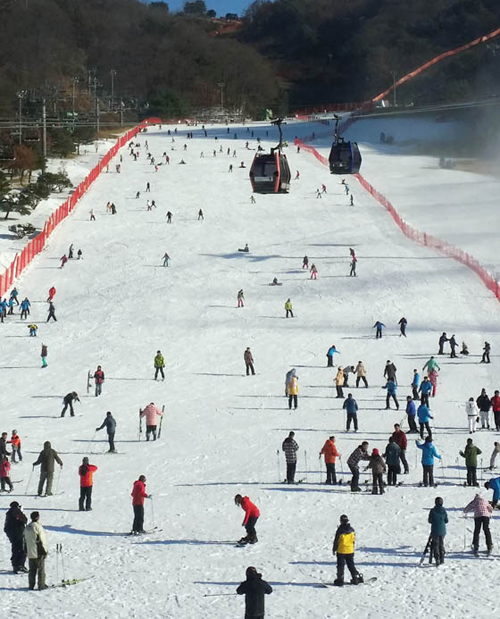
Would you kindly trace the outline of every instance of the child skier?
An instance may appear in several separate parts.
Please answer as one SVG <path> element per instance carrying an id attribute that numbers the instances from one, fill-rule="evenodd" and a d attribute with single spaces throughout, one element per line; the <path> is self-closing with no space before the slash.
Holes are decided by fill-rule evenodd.
<path id="1" fill-rule="evenodd" d="M 337 556 L 337 577 L 333 584 L 340 587 L 344 585 L 344 572 L 346 563 L 351 575 L 351 584 L 356 585 L 363 582 L 363 576 L 355 569 L 354 558 L 355 532 L 350 523 L 347 515 L 341 515 L 340 520 L 340 524 L 337 529 L 333 544 L 333 554 Z"/>
<path id="2" fill-rule="evenodd" d="M 21 440 L 18 434 L 17 435 L 17 430 L 13 429 L 11 438 L 10 442 L 12 446 L 11 461 L 15 463 L 16 461 L 16 452 L 20 463 L 22 461 L 21 444 Z"/>
<path id="3" fill-rule="evenodd" d="M 383 475 L 386 471 L 386 466 L 382 458 L 379 453 L 378 449 L 373 449 L 369 461 L 367 468 L 370 468 L 372 471 L 372 494 L 378 494 L 378 490 L 380 494 L 384 494 Z"/>
<path id="4" fill-rule="evenodd" d="M 428 521 L 431 525 L 431 556 L 435 557 L 436 567 L 444 563 L 444 557 L 445 553 L 444 548 L 444 538 L 446 534 L 446 525 L 448 522 L 448 518 L 447 513 L 443 506 L 443 499 L 440 497 L 435 497 L 435 506 L 430 511 L 428 517 Z"/>
<path id="5" fill-rule="evenodd" d="M 242 525 L 246 528 L 247 535 L 239 540 L 238 544 L 248 544 L 246 543 L 254 544 L 258 542 L 255 526 L 260 515 L 259 509 L 250 500 L 248 496 L 243 497 L 239 494 L 237 494 L 234 499 L 236 505 L 240 506 L 245 512 L 245 516 Z"/>
<path id="6" fill-rule="evenodd" d="M 0 467 L 0 479 L 1 491 L 5 493 L 6 489 L 5 486 L 8 485 L 9 487 L 8 493 L 13 490 L 13 485 L 10 479 L 11 464 L 7 455 L 4 455 Z"/>

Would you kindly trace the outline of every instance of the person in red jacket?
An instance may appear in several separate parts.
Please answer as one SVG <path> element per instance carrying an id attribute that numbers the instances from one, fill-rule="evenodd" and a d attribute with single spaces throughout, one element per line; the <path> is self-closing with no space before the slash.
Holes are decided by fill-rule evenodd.
<path id="1" fill-rule="evenodd" d="M 79 511 L 91 511 L 92 492 L 93 484 L 93 473 L 98 470 L 98 467 L 89 463 L 88 457 L 83 457 L 82 464 L 79 468 L 80 486 Z M 84 506 L 84 501 L 85 503 L 85 509 Z"/>
<path id="2" fill-rule="evenodd" d="M 145 533 L 144 526 L 144 498 L 152 498 L 152 495 L 148 495 L 146 492 L 146 479 L 145 475 L 141 475 L 138 480 L 134 481 L 133 489 L 131 494 L 134 513 L 134 517 L 133 526 L 131 534 L 134 535 Z"/>
<path id="3" fill-rule="evenodd" d="M 335 464 L 337 457 L 340 457 L 340 454 L 337 449 L 335 443 L 335 436 L 330 436 L 328 440 L 327 439 L 319 455 L 319 457 L 324 454 L 324 459 L 326 467 L 327 477 L 326 484 L 332 485 L 337 484 Z"/>
<path id="4" fill-rule="evenodd" d="M 96 372 L 94 373 L 95 391 L 95 396 L 98 397 L 102 392 L 102 385 L 105 379 L 105 376 L 103 371 L 101 365 L 98 365 L 97 368 Z"/>
<path id="5" fill-rule="evenodd" d="M 242 524 L 246 529 L 247 535 L 239 540 L 238 544 L 246 544 L 248 543 L 253 544 L 258 541 L 255 526 L 260 514 L 259 510 L 255 504 L 253 504 L 247 496 L 243 497 L 239 494 L 237 494 L 234 499 L 236 505 L 239 505 L 245 512 L 244 520 Z"/>
<path id="6" fill-rule="evenodd" d="M 395 430 L 392 435 L 394 441 L 400 448 L 400 459 L 402 464 L 404 468 L 404 474 L 409 474 L 409 466 L 406 458 L 407 442 L 407 438 L 405 433 L 401 428 L 399 424 L 394 424 L 394 428 Z"/>
<path id="7" fill-rule="evenodd" d="M 494 395 L 491 399 L 492 411 L 493 409 L 496 431 L 500 431 L 500 392 L 497 390 L 495 390 Z"/>
<path id="8" fill-rule="evenodd" d="M 56 289 L 53 285 L 49 290 L 49 295 L 47 300 L 48 302 L 52 301 L 56 293 Z"/>

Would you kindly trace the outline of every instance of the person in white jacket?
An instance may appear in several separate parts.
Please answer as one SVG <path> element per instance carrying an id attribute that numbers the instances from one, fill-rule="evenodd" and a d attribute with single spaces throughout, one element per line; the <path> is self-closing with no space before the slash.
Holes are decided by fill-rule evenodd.
<path id="1" fill-rule="evenodd" d="M 40 515 L 38 511 L 31 512 L 31 523 L 24 529 L 23 536 L 27 555 L 29 562 L 29 589 L 34 591 L 37 574 L 38 574 L 38 589 L 40 590 L 48 588 L 45 581 L 45 559 L 48 553 L 48 546 L 45 531 L 39 521 Z"/>
<path id="2" fill-rule="evenodd" d="M 476 402 L 472 396 L 466 403 L 466 410 L 468 421 L 469 434 L 476 432 L 476 425 L 479 415 L 479 411 Z"/>

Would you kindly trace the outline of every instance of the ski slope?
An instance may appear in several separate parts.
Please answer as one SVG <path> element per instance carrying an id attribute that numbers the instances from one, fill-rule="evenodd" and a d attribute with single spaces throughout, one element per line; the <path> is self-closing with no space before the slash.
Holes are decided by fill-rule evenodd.
<path id="1" fill-rule="evenodd" d="M 13 466 L 14 493 L 0 496 L 1 508 L 18 499 L 27 513 L 40 509 L 51 551 L 46 563 L 49 584 L 64 575 L 56 570 L 56 543 L 63 544 L 66 578 L 94 577 L 75 586 L 40 592 L 27 591 L 27 577 L 10 575 L 10 546 L 2 536 L 2 601 L 21 618 L 38 616 L 195 619 L 210 616 L 228 619 L 245 615 L 243 597 L 205 595 L 234 593 L 248 565 L 255 565 L 275 590 L 266 600 L 268 618 L 386 617 L 391 608 L 401 617 L 486 617 L 497 609 L 493 580 L 500 572 L 497 563 L 464 552 L 464 521 L 460 512 L 475 492 L 457 485 L 465 467 L 456 460 L 468 437 L 464 401 L 486 387 L 490 396 L 498 385 L 498 304 L 474 274 L 459 264 L 412 243 L 397 230 L 389 215 L 348 178 L 356 203 L 351 208 L 339 180 L 311 156 L 288 148 L 292 171 L 301 170 L 288 195 L 256 196 L 256 205 L 250 205 L 249 167 L 256 142 L 244 128 L 211 127 L 207 138 L 196 128 L 194 140 L 185 140 L 185 126 L 173 142 L 165 126 L 138 136 L 141 154 L 135 163 L 123 148 L 122 174 L 102 174 L 70 217 L 54 232 L 48 246 L 18 280 L 19 296 L 32 299 L 30 321 L 9 318 L 1 328 L 2 430 L 17 429 L 23 442 L 24 462 Z M 399 400 L 403 409 L 412 374 L 437 350 L 437 338 L 443 330 L 467 342 L 471 355 L 468 359 L 442 357 L 438 395 L 432 403 L 437 451 L 443 455 L 444 467 L 435 466 L 438 490 L 415 487 L 422 473 L 411 434 L 407 455 L 411 471 L 400 488 L 388 488 L 385 495 L 351 494 L 348 487 L 326 487 L 324 465 L 317 453 L 332 433 L 344 460 L 342 479 L 348 482 L 346 459 L 363 439 L 381 451 L 404 412 L 386 411 L 383 372 L 387 358 L 398 366 Z M 347 513 L 357 535 L 356 564 L 365 577 L 378 576 L 378 582 L 362 588 L 322 589 L 317 584 L 335 579 L 335 559 L 330 550 L 340 514 Z M 350 389 L 359 404 L 359 433 L 345 433 L 342 400 L 335 399 L 334 369 L 326 368 L 326 351 L 334 343 L 341 352 L 334 361 L 347 366 L 364 360 L 370 389 Z M 416 567 L 429 533 L 427 515 L 436 495 L 442 495 L 450 518 L 444 568 Z M 31 466 L 47 439 L 65 462 L 55 497 L 35 499 L 37 469 L 25 497 Z M 124 537 L 132 525 L 131 488 L 140 474 L 147 475 L 146 530 L 158 525 L 163 531 L 143 537 Z M 392 199 L 386 173 L 388 157 L 404 176 L 406 159 L 379 152 L 374 158 L 363 145 L 365 177 Z M 233 543 L 243 535 L 243 512 L 233 504 L 234 494 L 248 495 L 260 508 L 257 545 L 237 549 Z M 167 408 L 160 441 L 138 442 L 138 409 L 152 401 Z M 88 452 L 99 469 L 94 476 L 93 512 L 78 512 L 79 464 Z M 285 466 L 280 444 L 293 428 L 300 447 L 296 486 L 281 485 Z M 300 390 L 298 411 L 289 412 L 284 395 L 284 376 L 292 366 L 298 370 Z M 104 429 L 90 442 L 109 409 L 117 420 L 117 455 L 108 455 Z M 107 375 L 101 398 L 85 393 L 86 377 L 100 363 Z M 421 170 L 420 185 L 428 187 L 425 219 L 430 229 L 441 226 L 440 210 L 428 208 L 436 194 Z M 61 397 L 75 389 L 81 396 L 75 417 L 60 418 Z M 484 431 L 473 436 L 486 465 L 497 433 Z M 153 382 L 153 357 L 160 348 L 167 363 L 165 382 Z M 448 186 L 449 200 L 460 197 L 471 175 L 454 171 L 457 182 Z M 145 157 L 145 139 L 158 162 L 166 151 L 172 162 L 155 173 Z M 83 250 L 83 259 L 57 268 L 70 243 Z M 48 289 L 55 284 L 57 322 L 46 323 Z M 245 377 L 243 352 L 250 345 L 258 375 Z M 398 195 L 395 205 L 420 216 L 411 196 Z M 492 344 L 492 365 L 478 365 L 484 339 Z M 286 138 L 311 132 L 311 125 L 288 124 Z M 319 268 L 316 282 L 301 267 L 304 254 Z M 349 278 L 349 247 L 356 248 L 358 278 Z M 376 341 L 372 326 L 377 319 L 388 325 L 384 339 Z M 408 339 L 398 337 L 397 321 L 404 315 L 408 320 Z M 41 342 L 48 344 L 48 369 L 40 370 Z M 284 319 L 286 298 L 292 299 L 295 319 Z M 27 323 L 39 324 L 38 338 L 28 338 Z M 236 293 L 243 287 L 246 307 L 236 309 Z M 471 206 L 459 205 L 460 221 L 467 221 Z M 494 543 L 500 534 L 496 515 L 491 524 Z M 106 214 L 106 201 L 116 203 L 117 215 Z M 315 190 L 325 183 L 328 193 L 317 200 Z M 154 199 L 159 208 L 148 213 L 145 200 Z M 161 267 L 164 252 L 171 256 L 171 267 Z M 255 139 L 270 127 L 255 124 Z M 166 211 L 173 212 L 173 224 L 166 224 Z M 250 254 L 236 251 L 248 242 Z M 283 286 L 268 286 L 275 276 Z M 206 220 L 196 219 L 201 206 Z M 88 220 L 92 207 L 97 221 Z"/>

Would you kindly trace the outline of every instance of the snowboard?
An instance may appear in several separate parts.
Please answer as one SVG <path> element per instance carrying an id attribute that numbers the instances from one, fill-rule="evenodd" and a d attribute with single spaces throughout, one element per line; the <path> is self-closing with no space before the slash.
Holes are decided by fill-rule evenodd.
<path id="1" fill-rule="evenodd" d="M 370 577 L 357 585 L 353 585 L 349 582 L 345 582 L 343 586 L 360 586 L 370 584 L 372 584 L 377 581 L 378 577 Z M 337 586 L 332 583 L 325 583 L 321 582 L 320 585 L 325 588 L 337 588 Z"/>

